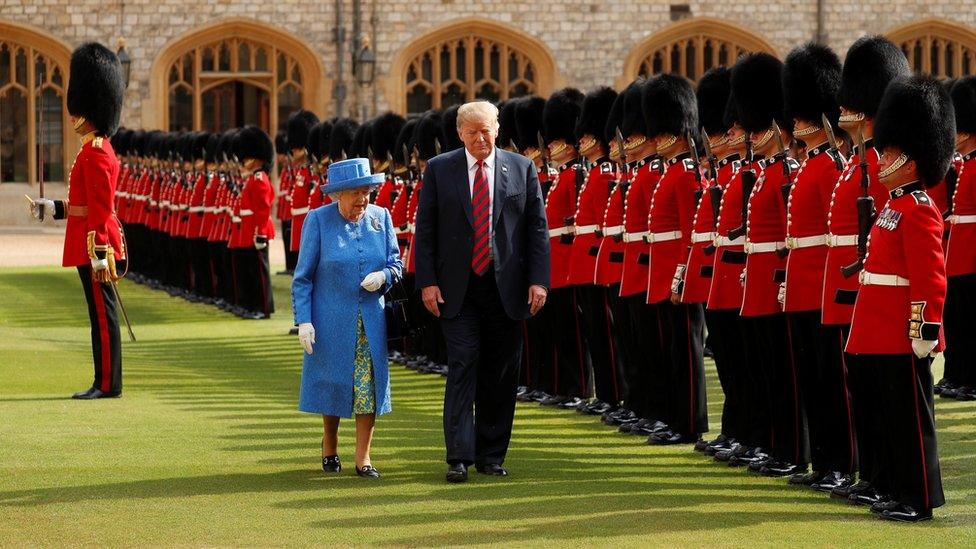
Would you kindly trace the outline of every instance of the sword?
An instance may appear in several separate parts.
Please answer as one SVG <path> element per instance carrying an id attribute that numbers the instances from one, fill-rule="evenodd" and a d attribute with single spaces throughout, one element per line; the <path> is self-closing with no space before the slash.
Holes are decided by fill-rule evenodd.
<path id="1" fill-rule="evenodd" d="M 111 280 L 110 284 L 112 288 L 118 307 L 121 312 L 126 325 L 130 340 L 130 341 L 135 342 L 136 340 L 128 314 L 118 290 L 117 283 L 115 280 Z"/>
<path id="2" fill-rule="evenodd" d="M 837 140 L 829 120 L 822 112 L 822 122 L 829 144 L 830 150 L 837 154 L 833 155 L 835 159 L 835 164 L 838 170 L 842 171 L 845 167 L 842 157 L 839 151 Z"/>

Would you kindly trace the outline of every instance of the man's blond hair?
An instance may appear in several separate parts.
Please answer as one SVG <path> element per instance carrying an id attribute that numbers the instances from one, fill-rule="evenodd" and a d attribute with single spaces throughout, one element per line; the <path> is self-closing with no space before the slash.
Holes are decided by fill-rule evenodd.
<path id="1" fill-rule="evenodd" d="M 467 123 L 474 122 L 489 122 L 495 130 L 498 126 L 498 117 L 499 111 L 495 105 L 487 101 L 480 100 L 466 103 L 460 106 L 457 113 L 457 128 L 459 129 Z"/>

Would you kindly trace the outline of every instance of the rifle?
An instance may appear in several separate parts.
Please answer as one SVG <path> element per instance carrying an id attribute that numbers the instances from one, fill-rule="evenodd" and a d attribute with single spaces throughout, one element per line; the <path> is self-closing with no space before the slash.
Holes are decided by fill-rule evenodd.
<path id="1" fill-rule="evenodd" d="M 696 191 L 696 200 L 700 200 L 703 195 L 704 191 L 701 187 L 702 176 L 701 171 L 701 163 L 699 154 L 696 143 L 690 130 L 686 132 L 686 138 L 692 157 L 695 167 L 695 177 L 698 184 L 698 188 Z"/>
<path id="2" fill-rule="evenodd" d="M 781 187 L 781 191 L 784 207 L 784 211 L 788 211 L 790 194 L 792 189 L 792 168 L 789 162 L 789 152 L 783 139 L 781 131 L 775 119 L 773 122 L 773 130 L 779 151 L 773 158 L 782 162 L 782 168 L 785 181 Z M 780 258 L 784 258 L 789 254 L 789 247 L 785 247 L 777 250 L 777 254 Z"/>
<path id="3" fill-rule="evenodd" d="M 630 167 L 627 159 L 626 150 L 624 144 L 624 140 L 619 125 L 615 131 L 615 142 L 618 152 L 618 172 L 620 176 L 617 183 L 621 190 L 621 199 L 625 201 L 630 183 L 631 175 Z M 623 240 L 623 234 L 617 234 L 612 237 L 616 243 Z"/>
<path id="4" fill-rule="evenodd" d="M 551 168 L 550 165 L 550 160 L 548 154 L 548 150 L 546 146 L 543 138 L 541 132 L 537 132 L 537 145 L 546 175 L 548 176 Z"/>
<path id="5" fill-rule="evenodd" d="M 835 153 L 831 156 L 835 159 L 835 165 L 839 171 L 843 171 L 845 167 L 842 155 L 839 150 L 836 137 L 832 129 L 830 122 L 825 114 L 822 114 L 822 123 L 828 140 L 830 152 Z"/>
<path id="6" fill-rule="evenodd" d="M 713 216 L 713 232 L 717 232 L 719 218 L 721 206 L 723 191 L 717 179 L 717 168 L 718 160 L 711 148 L 709 137 L 705 129 L 702 127 L 703 144 L 710 166 L 709 170 L 710 174 L 710 178 L 713 183 L 708 189 L 710 202 Z M 716 248 L 713 241 L 705 247 L 703 251 L 706 255 L 710 255 L 715 252 Z"/>
<path id="7" fill-rule="evenodd" d="M 741 171 L 742 187 L 742 191 L 741 226 L 730 230 L 728 238 L 734 240 L 745 235 L 747 227 L 748 205 L 757 177 L 754 167 L 754 156 L 753 145 L 750 134 L 746 132 L 745 137 L 746 159 Z"/>
<path id="8" fill-rule="evenodd" d="M 870 178 L 868 168 L 867 153 L 865 149 L 863 133 L 859 127 L 857 137 L 857 142 L 859 157 L 859 165 L 861 173 L 861 182 L 862 196 L 857 198 L 858 230 L 857 252 L 858 256 L 855 262 L 841 269 L 844 278 L 850 278 L 862 270 L 867 252 L 867 241 L 871 228 L 875 221 L 876 213 L 874 199 L 869 193 Z"/>

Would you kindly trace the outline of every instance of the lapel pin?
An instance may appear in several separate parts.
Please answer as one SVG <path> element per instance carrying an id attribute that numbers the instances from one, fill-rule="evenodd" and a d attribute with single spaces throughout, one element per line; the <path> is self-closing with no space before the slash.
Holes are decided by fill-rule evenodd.
<path id="1" fill-rule="evenodd" d="M 381 230 L 381 222 L 379 218 L 374 217 L 371 221 L 373 229 L 377 231 Z"/>

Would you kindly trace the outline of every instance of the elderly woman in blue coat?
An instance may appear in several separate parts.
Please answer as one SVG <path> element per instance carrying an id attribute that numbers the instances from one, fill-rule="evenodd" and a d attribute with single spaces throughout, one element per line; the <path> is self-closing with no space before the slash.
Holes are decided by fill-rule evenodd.
<path id="1" fill-rule="evenodd" d="M 382 174 L 371 175 L 367 159 L 349 159 L 330 164 L 325 191 L 334 200 L 331 204 L 311 211 L 304 222 L 299 257 L 292 286 L 295 319 L 304 353 L 299 405 L 301 411 L 323 415 L 322 467 L 327 472 L 341 472 L 337 448 L 337 434 L 340 417 L 355 417 L 356 429 L 355 473 L 362 477 L 380 477 L 379 472 L 371 465 L 370 448 L 376 416 L 391 412 L 384 294 L 387 288 L 401 276 L 402 263 L 391 217 L 386 209 L 369 204 L 370 191 L 384 180 Z"/>

